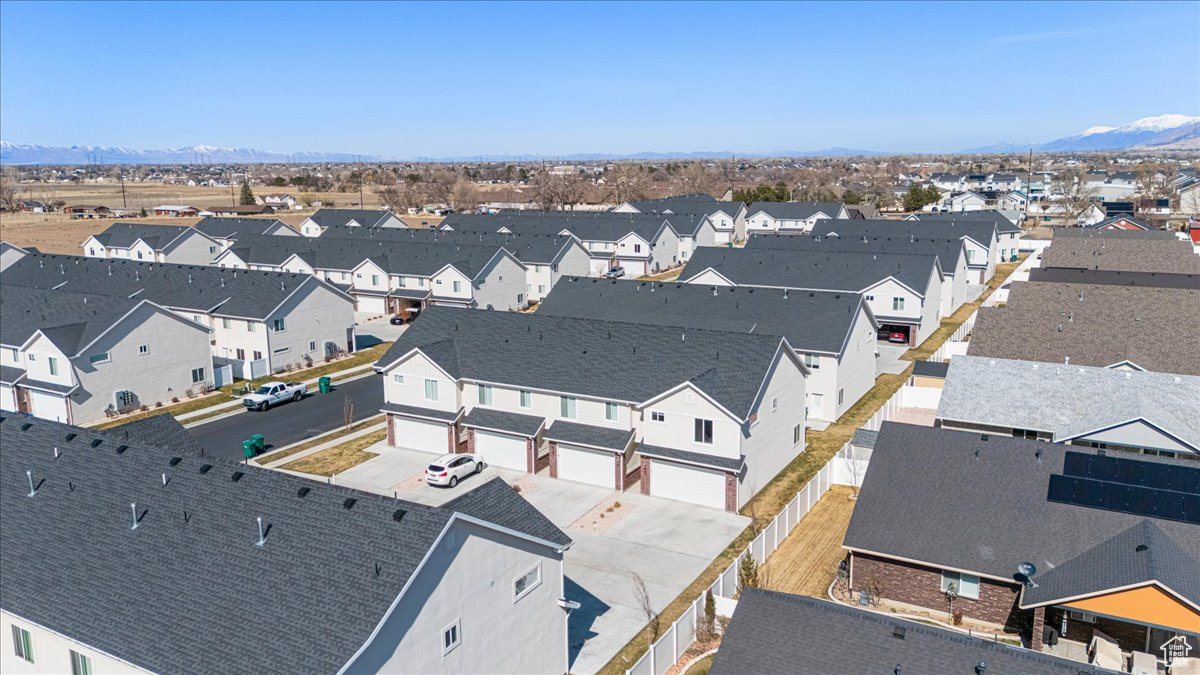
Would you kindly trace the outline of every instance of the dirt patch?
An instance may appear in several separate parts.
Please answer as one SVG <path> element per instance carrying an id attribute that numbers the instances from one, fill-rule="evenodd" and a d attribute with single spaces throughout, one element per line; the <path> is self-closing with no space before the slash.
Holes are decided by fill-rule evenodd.
<path id="1" fill-rule="evenodd" d="M 605 534 L 611 527 L 625 518 L 635 507 L 619 500 L 619 495 L 611 495 L 603 500 L 590 511 L 571 524 L 569 529 L 597 535 Z"/>

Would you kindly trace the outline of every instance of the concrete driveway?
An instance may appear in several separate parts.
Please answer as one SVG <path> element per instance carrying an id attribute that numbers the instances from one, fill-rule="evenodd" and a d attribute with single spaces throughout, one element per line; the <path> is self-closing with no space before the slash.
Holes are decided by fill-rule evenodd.
<path id="1" fill-rule="evenodd" d="M 355 313 L 357 324 L 356 330 L 356 349 L 361 349 L 373 346 L 382 342 L 393 342 L 407 329 L 408 325 L 390 325 L 390 317 L 367 320 L 367 316 L 378 316 L 362 313 Z"/>
<path id="2" fill-rule="evenodd" d="M 901 374 L 912 362 L 899 358 L 909 350 L 908 346 L 879 341 L 876 345 L 876 376 L 884 374 Z"/>
<path id="3" fill-rule="evenodd" d="M 569 535 L 574 543 L 565 556 L 566 596 L 582 605 L 570 616 L 570 651 L 573 673 L 592 673 L 602 668 L 647 622 L 635 596 L 634 574 L 644 581 L 654 608 L 658 612 L 678 596 L 749 523 L 749 519 L 736 514 L 633 492 L 620 493 L 599 487 L 489 467 L 480 476 L 467 479 L 454 489 L 432 487 L 423 482 L 423 470 L 436 455 L 413 450 L 392 448 L 381 442 L 368 450 L 380 455 L 335 477 L 335 483 L 437 506 L 498 475 L 520 489 L 520 494 Z"/>

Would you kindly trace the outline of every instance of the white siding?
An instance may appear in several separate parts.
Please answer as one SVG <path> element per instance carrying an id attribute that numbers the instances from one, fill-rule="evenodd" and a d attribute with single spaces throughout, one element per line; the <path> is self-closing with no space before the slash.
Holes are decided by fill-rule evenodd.
<path id="1" fill-rule="evenodd" d="M 780 351 L 766 377 L 766 381 L 755 409 L 757 419 L 739 432 L 745 435 L 742 445 L 746 466 L 739 478 L 737 507 L 741 508 L 749 498 L 764 487 L 793 459 L 804 450 L 804 406 L 806 387 L 805 375 L 792 356 Z M 797 424 L 801 427 L 798 443 L 794 436 Z"/>
<path id="2" fill-rule="evenodd" d="M 386 402 L 451 412 L 456 412 L 460 406 L 459 394 L 454 380 L 450 379 L 426 357 L 419 353 L 415 353 L 384 372 L 384 397 Z M 425 399 L 425 383 L 427 379 L 437 382 L 438 400 L 432 401 Z M 396 375 L 402 375 L 403 382 L 396 382 Z M 471 396 L 477 395 L 471 391 Z"/>
<path id="3" fill-rule="evenodd" d="M 0 611 L 0 673 L 7 675 L 61 675 L 71 672 L 71 650 L 90 658 L 93 671 L 98 675 L 105 675 L 121 673 L 145 673 L 150 672 L 109 656 L 51 630 L 8 613 Z M 12 625 L 16 625 L 29 632 L 34 659 L 33 664 L 17 657 L 14 650 Z"/>

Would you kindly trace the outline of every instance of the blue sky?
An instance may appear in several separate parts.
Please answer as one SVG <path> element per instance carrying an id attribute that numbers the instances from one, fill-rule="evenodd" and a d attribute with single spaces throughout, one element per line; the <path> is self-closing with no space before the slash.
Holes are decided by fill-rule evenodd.
<path id="1" fill-rule="evenodd" d="M 1001 141 L 1046 141 L 1098 124 L 1115 125 L 1160 113 L 1200 114 L 1200 2 L 1071 4 L 1033 3 L 588 4 L 584 3 L 477 4 L 295 3 L 0 3 L 0 138 L 16 143 L 117 145 L 138 148 L 180 147 L 200 143 L 290 152 L 310 150 L 405 156 L 717 150 L 760 152 L 845 147 L 890 151 L 949 151 Z"/>

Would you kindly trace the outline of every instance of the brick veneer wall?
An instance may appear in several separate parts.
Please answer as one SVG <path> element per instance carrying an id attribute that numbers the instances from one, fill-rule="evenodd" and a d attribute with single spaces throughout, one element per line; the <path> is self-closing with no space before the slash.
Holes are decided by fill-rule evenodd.
<path id="1" fill-rule="evenodd" d="M 1065 639 L 1086 643 L 1090 642 L 1094 631 L 1098 630 L 1116 641 L 1123 651 L 1144 651 L 1146 647 L 1146 639 L 1147 627 L 1097 616 L 1094 624 L 1068 618 Z M 1066 614 L 1064 609 L 1052 607 L 1047 610 L 1047 624 L 1057 630 L 1062 628 L 1062 617 Z"/>
<path id="2" fill-rule="evenodd" d="M 549 468 L 549 473 L 552 478 L 557 478 L 558 468 L 557 462 L 558 456 L 558 447 L 556 442 L 550 441 L 549 444 L 549 457 L 550 461 Z"/>
<path id="3" fill-rule="evenodd" d="M 466 453 L 475 454 L 476 450 L 476 431 L 472 428 L 465 428 L 466 442 Z"/>
<path id="4" fill-rule="evenodd" d="M 394 447 L 396 446 L 395 430 L 395 420 L 393 415 L 386 415 L 387 435 L 387 441 L 388 445 Z"/>
<path id="5" fill-rule="evenodd" d="M 459 451 L 455 426 L 454 424 L 447 424 L 448 453 L 455 453 Z M 473 451 L 473 435 L 468 438 L 468 445 L 469 451 Z"/>
<path id="6" fill-rule="evenodd" d="M 640 473 L 640 492 L 644 495 L 650 495 L 650 465 L 652 460 L 650 458 L 643 456 L 640 461 L 640 465 L 639 469 Z"/>
<path id="7" fill-rule="evenodd" d="M 941 576 L 940 569 L 872 555 L 853 552 L 852 556 L 852 590 L 869 592 L 877 589 L 882 598 L 928 608 L 935 611 L 948 612 L 946 595 L 940 590 Z M 1015 582 L 1011 585 L 980 578 L 979 600 L 960 597 L 954 601 L 954 610 L 962 612 L 968 618 L 1002 625 L 1011 630 L 1025 632 L 1029 630 L 1033 612 L 1018 608 L 1018 586 Z"/>
<path id="8" fill-rule="evenodd" d="M 615 465 L 614 483 L 615 489 L 619 491 L 623 491 L 625 487 L 625 459 L 623 453 L 619 453 L 615 456 L 614 467 Z"/>
<path id="9" fill-rule="evenodd" d="M 527 472 L 531 473 L 536 473 L 537 469 L 537 451 L 533 439 L 527 438 L 526 443 Z"/>
<path id="10" fill-rule="evenodd" d="M 726 473 L 725 490 L 725 510 L 732 512 L 737 512 L 737 475 L 732 473 Z"/>

